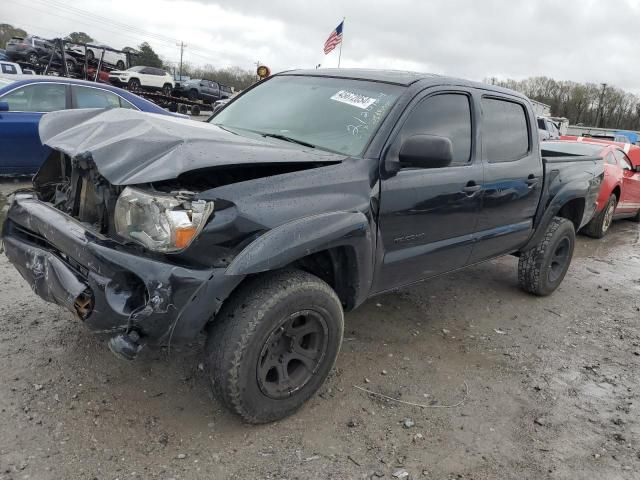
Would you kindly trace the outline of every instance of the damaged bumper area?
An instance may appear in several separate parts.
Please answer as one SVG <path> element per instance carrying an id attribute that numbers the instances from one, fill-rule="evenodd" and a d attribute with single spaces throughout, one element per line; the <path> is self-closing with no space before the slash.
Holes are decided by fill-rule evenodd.
<path id="1" fill-rule="evenodd" d="M 153 258 L 130 250 L 108 238 L 88 229 L 81 223 L 29 194 L 20 194 L 13 202 L 4 225 L 3 238 L 6 255 L 37 294 L 46 301 L 58 304 L 70 311 L 93 331 L 114 334 L 134 332 L 144 342 L 167 345 L 172 342 L 191 339 L 198 334 L 220 306 L 222 301 L 238 283 L 239 279 L 224 275 L 224 268 L 194 269 L 170 263 L 165 257 Z"/>

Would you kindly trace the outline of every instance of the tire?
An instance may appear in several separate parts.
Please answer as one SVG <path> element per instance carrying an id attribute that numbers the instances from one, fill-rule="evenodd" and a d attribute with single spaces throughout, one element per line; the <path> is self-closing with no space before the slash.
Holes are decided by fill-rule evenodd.
<path id="1" fill-rule="evenodd" d="M 198 100 L 198 91 L 196 90 L 190 90 L 188 93 L 188 99 L 192 101 L 194 101 Z"/>
<path id="2" fill-rule="evenodd" d="M 521 252 L 518 265 L 518 276 L 520 287 L 527 292 L 539 296 L 547 296 L 554 292 L 562 281 L 570 265 L 575 245 L 575 230 L 572 222 L 564 218 L 554 217 L 540 242 L 529 250 Z"/>
<path id="3" fill-rule="evenodd" d="M 27 54 L 27 62 L 32 65 L 37 65 L 39 60 L 38 55 L 34 52 Z"/>
<path id="4" fill-rule="evenodd" d="M 188 107 L 186 104 L 178 104 L 178 113 L 185 115 L 188 115 L 189 112 Z"/>
<path id="5" fill-rule="evenodd" d="M 95 56 L 94 52 L 92 50 L 88 49 L 87 49 L 86 53 L 86 57 L 89 62 L 94 60 Z"/>
<path id="6" fill-rule="evenodd" d="M 124 70 L 126 65 L 125 64 L 122 60 L 118 60 L 116 64 L 116 69 L 119 70 Z"/>
<path id="7" fill-rule="evenodd" d="M 206 357 L 213 391 L 226 407 L 240 416 L 245 422 L 256 424 L 271 422 L 289 416 L 301 407 L 322 385 L 333 367 L 341 345 L 344 328 L 342 305 L 331 287 L 314 275 L 299 270 L 284 270 L 259 276 L 231 295 L 207 330 Z M 316 345 L 316 349 L 303 347 L 305 342 L 309 345 Z"/>
<path id="8" fill-rule="evenodd" d="M 194 105 L 192 106 L 191 107 L 191 115 L 195 116 L 199 116 L 201 112 L 200 113 L 200 108 L 198 105 Z"/>
<path id="9" fill-rule="evenodd" d="M 72 61 L 70 60 L 66 60 L 67 72 L 70 74 L 74 73 L 75 71 L 76 64 Z"/>
<path id="10" fill-rule="evenodd" d="M 613 220 L 613 215 L 614 215 L 617 202 L 617 198 L 615 194 L 611 194 L 603 210 L 595 215 L 582 231 L 587 235 L 594 238 L 602 238 L 607 232 Z"/>
<path id="11" fill-rule="evenodd" d="M 129 91 L 136 91 L 140 90 L 141 86 L 140 82 L 137 78 L 133 78 L 128 81 L 127 87 Z"/>

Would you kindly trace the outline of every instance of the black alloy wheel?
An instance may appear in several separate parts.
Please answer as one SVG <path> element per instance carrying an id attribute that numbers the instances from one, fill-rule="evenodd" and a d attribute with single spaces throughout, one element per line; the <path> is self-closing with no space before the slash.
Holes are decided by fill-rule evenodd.
<path id="1" fill-rule="evenodd" d="M 293 314 L 283 320 L 272 332 L 261 349 L 260 358 L 257 368 L 257 378 L 260 389 L 267 396 L 274 399 L 279 399 L 288 397 L 305 386 L 318 370 L 326 353 L 327 348 L 328 330 L 326 321 L 322 315 L 315 311 L 305 310 Z"/>

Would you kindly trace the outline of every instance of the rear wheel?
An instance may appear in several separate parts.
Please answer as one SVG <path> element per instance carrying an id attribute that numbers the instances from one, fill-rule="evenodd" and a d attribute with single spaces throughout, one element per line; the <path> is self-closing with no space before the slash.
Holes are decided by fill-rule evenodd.
<path id="1" fill-rule="evenodd" d="M 36 53 L 34 52 L 28 54 L 27 59 L 28 63 L 33 65 L 37 65 L 38 63 L 38 57 Z"/>
<path id="2" fill-rule="evenodd" d="M 197 90 L 190 90 L 188 94 L 188 99 L 193 101 L 198 100 L 198 94 Z"/>
<path id="3" fill-rule="evenodd" d="M 93 51 L 89 49 L 87 49 L 86 56 L 87 60 L 90 61 L 94 60 L 95 56 Z"/>
<path id="4" fill-rule="evenodd" d="M 585 234 L 594 238 L 601 238 L 606 234 L 610 227 L 613 220 L 617 202 L 617 198 L 615 194 L 611 194 L 603 210 L 595 215 L 589 223 L 585 226 L 583 230 Z"/>
<path id="5" fill-rule="evenodd" d="M 335 292 L 321 279 L 303 271 L 289 270 L 270 273 L 252 280 L 233 295 L 225 304 L 208 330 L 206 354 L 210 377 L 214 393 L 231 410 L 250 423 L 265 423 L 283 418 L 293 413 L 317 391 L 331 371 L 341 345 L 344 325 L 342 306 Z"/>
<path id="6" fill-rule="evenodd" d="M 171 84 L 167 83 L 163 85 L 162 89 L 162 93 L 167 96 L 170 96 L 173 88 Z"/>
<path id="7" fill-rule="evenodd" d="M 191 114 L 194 116 L 199 116 L 201 112 L 200 113 L 200 108 L 198 105 L 194 105 L 192 106 L 191 107 Z"/>
<path id="8" fill-rule="evenodd" d="M 561 283 L 570 265 L 575 245 L 575 230 L 572 222 L 564 218 L 554 217 L 540 242 L 532 248 L 520 253 L 518 268 L 519 283 L 522 289 L 535 295 L 542 296 L 550 295 Z"/>

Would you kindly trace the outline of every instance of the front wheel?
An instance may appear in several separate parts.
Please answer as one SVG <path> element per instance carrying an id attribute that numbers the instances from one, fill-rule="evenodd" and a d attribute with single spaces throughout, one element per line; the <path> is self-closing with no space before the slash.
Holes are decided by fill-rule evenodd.
<path id="1" fill-rule="evenodd" d="M 575 230 L 572 222 L 564 218 L 554 217 L 540 242 L 529 250 L 521 252 L 518 267 L 518 273 L 519 283 L 522 289 L 537 296 L 546 296 L 551 294 L 560 284 L 564 278 L 571 262 L 575 244 Z"/>
<path id="2" fill-rule="evenodd" d="M 584 233 L 589 236 L 595 238 L 601 238 L 606 234 L 610 227 L 614 217 L 617 202 L 617 198 L 615 194 L 611 194 L 603 210 L 595 215 L 589 223 L 583 229 Z"/>
<path id="3" fill-rule="evenodd" d="M 129 90 L 132 91 L 139 91 L 141 86 L 140 81 L 137 79 L 133 78 L 129 80 L 127 85 Z"/>
<path id="4" fill-rule="evenodd" d="M 171 96 L 171 95 L 173 88 L 171 84 L 167 83 L 163 85 L 162 89 L 162 93 L 167 96 Z"/>
<path id="5" fill-rule="evenodd" d="M 244 421 L 255 424 L 276 421 L 293 413 L 317 391 L 329 374 L 334 364 L 342 342 L 344 323 L 342 306 L 335 292 L 321 279 L 303 271 L 285 270 L 258 277 L 236 291 L 225 304 L 208 329 L 206 357 L 214 394 L 231 410 L 241 416 Z"/>

